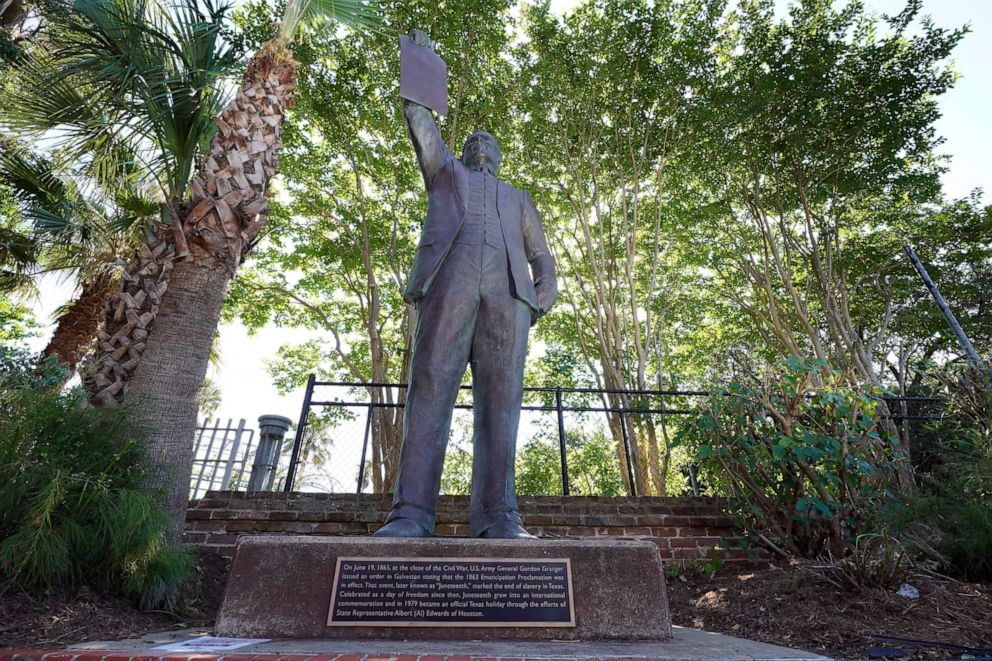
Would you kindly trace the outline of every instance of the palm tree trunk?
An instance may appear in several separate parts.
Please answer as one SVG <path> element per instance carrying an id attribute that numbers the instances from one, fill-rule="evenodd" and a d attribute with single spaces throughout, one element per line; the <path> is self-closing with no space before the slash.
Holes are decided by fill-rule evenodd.
<path id="1" fill-rule="evenodd" d="M 175 521 L 173 545 L 177 544 L 183 527 L 189 494 L 194 435 L 197 417 L 197 397 L 207 370 L 211 349 L 230 275 L 225 267 L 184 260 L 177 262 L 169 281 L 169 287 L 158 313 L 154 332 L 130 383 L 126 402 L 135 404 L 133 419 L 146 446 L 147 457 L 145 485 L 150 492 L 160 494 L 160 501 Z"/>
<path id="2" fill-rule="evenodd" d="M 224 264 L 232 275 L 267 220 L 268 206 L 266 196 L 269 180 L 277 171 L 285 111 L 291 105 L 297 82 L 297 63 L 284 42 L 277 39 L 264 44 L 247 66 L 243 82 L 235 97 L 215 120 L 219 131 L 212 141 L 196 175 L 190 183 L 191 198 L 181 223 L 182 232 L 194 260 Z"/>
<path id="3" fill-rule="evenodd" d="M 146 342 L 159 309 L 173 267 L 174 251 L 165 235 L 152 237 L 137 248 L 121 278 L 121 288 L 107 300 L 103 313 L 103 328 L 96 333 L 97 341 L 94 353 L 88 357 L 83 382 L 93 405 L 111 405 L 121 402 L 146 347 Z"/>
<path id="4" fill-rule="evenodd" d="M 71 375 L 90 347 L 103 320 L 103 313 L 106 302 L 114 293 L 117 286 L 117 277 L 109 272 L 98 276 L 90 282 L 84 284 L 80 295 L 59 318 L 56 328 L 48 344 L 42 352 L 43 356 L 56 356 L 68 368 Z"/>
<path id="5" fill-rule="evenodd" d="M 297 66 L 284 42 L 275 39 L 262 46 L 247 67 L 242 85 L 234 98 L 215 121 L 219 129 L 190 185 L 191 200 L 177 211 L 181 256 L 173 269 L 144 352 L 129 385 L 124 402 L 135 404 L 134 418 L 142 432 L 149 458 L 148 487 L 160 493 L 160 498 L 177 525 L 172 542 L 178 543 L 187 510 L 198 393 L 206 375 L 210 352 L 229 281 L 267 219 L 266 193 L 269 181 L 276 171 L 285 111 L 292 102 L 297 79 Z"/>

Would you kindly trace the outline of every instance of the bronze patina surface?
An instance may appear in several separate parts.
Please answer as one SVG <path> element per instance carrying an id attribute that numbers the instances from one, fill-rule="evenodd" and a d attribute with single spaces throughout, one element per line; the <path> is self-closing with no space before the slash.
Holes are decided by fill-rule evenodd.
<path id="1" fill-rule="evenodd" d="M 374 534 L 383 537 L 425 537 L 433 534 L 440 481 L 455 402 L 466 366 L 471 365 L 473 388 L 473 460 L 469 534 L 479 538 L 533 538 L 523 527 L 516 503 L 514 468 L 529 328 L 554 305 L 557 294 L 555 264 L 548 247 L 538 212 L 529 194 L 495 177 L 503 159 L 496 139 L 487 131 L 475 131 L 466 139 L 460 159 L 442 141 L 429 106 L 406 98 L 403 112 L 427 191 L 427 215 L 403 297 L 418 310 L 404 418 L 404 431 L 392 508 L 384 526 Z M 424 32 L 413 30 L 409 53 L 432 53 L 432 43 Z M 437 81 L 432 63 L 416 79 Z"/>
<path id="2" fill-rule="evenodd" d="M 430 48 L 417 44 L 408 36 L 400 35 L 400 97 L 418 103 L 443 115 L 447 116 L 447 68 L 445 62 Z"/>

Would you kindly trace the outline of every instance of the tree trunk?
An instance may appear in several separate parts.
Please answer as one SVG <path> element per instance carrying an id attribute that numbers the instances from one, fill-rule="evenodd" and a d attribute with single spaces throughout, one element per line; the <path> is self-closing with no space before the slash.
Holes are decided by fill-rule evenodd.
<path id="1" fill-rule="evenodd" d="M 664 470 L 662 470 L 658 439 L 654 422 L 648 415 L 639 416 L 642 430 L 642 436 L 648 446 L 648 460 L 653 491 L 652 495 L 659 496 L 666 496 L 667 482 L 667 462 Z"/>
<path id="2" fill-rule="evenodd" d="M 626 494 L 632 494 L 632 487 L 629 474 L 627 468 L 627 451 L 624 442 L 619 413 L 607 413 L 607 419 L 613 442 L 613 446 Z"/>
<path id="3" fill-rule="evenodd" d="M 141 244 L 135 252 L 122 276 L 119 290 L 106 301 L 103 313 L 103 328 L 96 332 L 97 341 L 95 350 L 87 359 L 83 382 L 93 405 L 111 405 L 122 401 L 132 376 L 140 361 L 173 267 L 174 251 L 165 235 L 158 235 Z"/>
<path id="4" fill-rule="evenodd" d="M 190 255 L 190 245 L 209 261 L 224 263 L 232 276 L 245 251 L 267 220 L 266 188 L 277 164 L 285 108 L 291 104 L 297 78 L 295 61 L 283 42 L 271 41 L 262 46 L 247 67 L 243 82 L 235 97 L 216 120 L 219 129 L 191 186 L 192 196 L 183 222 L 177 221 L 172 233 L 161 233 L 140 246 L 133 256 L 122 278 L 121 291 L 111 298 L 106 309 L 104 327 L 97 335 L 97 349 L 87 361 L 91 372 L 84 379 L 92 404 L 111 405 L 124 401 L 132 377 L 140 362 L 163 297 L 167 290 L 174 259 Z"/>
<path id="5" fill-rule="evenodd" d="M 404 406 L 408 394 L 406 388 L 398 388 L 396 401 L 400 406 L 390 409 L 385 412 L 388 417 L 388 423 L 385 427 L 382 458 L 383 466 L 383 493 L 392 493 L 399 464 L 399 457 L 404 431 Z M 407 384 L 409 377 L 409 372 L 416 321 L 415 316 L 416 312 L 414 306 L 405 306 L 403 322 L 401 326 L 404 343 L 402 350 L 402 359 L 398 379 L 398 383 Z"/>
<path id="6" fill-rule="evenodd" d="M 192 195 L 189 203 L 173 211 L 177 259 L 144 352 L 129 385 L 125 402 L 135 404 L 134 416 L 149 457 L 148 488 L 159 493 L 160 499 L 177 526 L 170 543 L 178 546 L 188 504 L 198 393 L 204 381 L 220 312 L 231 277 L 267 220 L 266 188 L 277 167 L 285 109 L 291 104 L 297 80 L 297 63 L 284 42 L 275 39 L 263 45 L 248 64 L 240 89 L 215 121 L 219 129 L 189 186 Z"/>
<path id="7" fill-rule="evenodd" d="M 132 415 L 147 448 L 146 485 L 150 492 L 159 494 L 160 501 L 172 517 L 176 527 L 170 532 L 172 545 L 178 544 L 184 524 L 189 495 L 191 469 L 197 413 L 197 397 L 208 367 L 210 351 L 230 277 L 226 267 L 185 260 L 177 263 L 170 278 L 168 291 L 158 312 L 155 331 L 130 383 L 127 401 L 136 407 Z"/>
<path id="8" fill-rule="evenodd" d="M 59 317 L 57 326 L 47 346 L 42 352 L 43 356 L 55 355 L 72 373 L 92 344 L 103 319 L 104 307 L 117 288 L 117 277 L 109 272 L 96 277 L 93 281 L 84 284 L 80 296 L 75 300 L 64 314 Z"/>

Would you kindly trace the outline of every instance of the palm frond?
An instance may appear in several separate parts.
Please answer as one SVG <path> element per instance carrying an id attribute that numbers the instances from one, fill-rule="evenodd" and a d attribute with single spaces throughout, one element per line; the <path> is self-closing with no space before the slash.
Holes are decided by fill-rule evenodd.
<path id="1" fill-rule="evenodd" d="M 75 235 L 79 233 L 80 225 L 72 220 L 69 214 L 61 215 L 51 212 L 45 208 L 33 205 L 27 205 L 22 212 L 25 219 L 30 222 L 37 234 L 45 237 L 52 238 Z"/>
<path id="2" fill-rule="evenodd" d="M 49 158 L 33 152 L 21 146 L 16 146 L 0 155 L 0 181 L 8 187 L 18 205 L 22 219 L 31 225 L 36 239 L 43 242 L 85 240 L 102 220 L 102 210 L 98 203 L 94 203 L 86 199 L 77 183 L 65 169 Z"/>
<path id="3" fill-rule="evenodd" d="M 114 203 L 122 212 L 141 218 L 148 218 L 158 215 L 159 204 L 155 202 L 135 188 L 131 187 L 123 187 L 115 192 Z"/>
<path id="4" fill-rule="evenodd" d="M 112 200 L 99 197 L 100 189 L 76 182 L 71 163 L 41 156 L 15 144 L 0 155 L 0 180 L 12 193 L 21 219 L 30 226 L 31 232 L 22 236 L 9 229 L 0 239 L 0 266 L 4 267 L 4 286 L 22 288 L 33 271 L 74 271 L 83 281 L 124 267 L 123 256 L 128 254 L 141 235 L 134 230 L 158 214 L 158 205 L 144 196 L 133 180 L 123 179 Z"/>
<path id="5" fill-rule="evenodd" d="M 324 29 L 334 24 L 342 24 L 359 30 L 380 31 L 385 27 L 386 5 L 383 0 L 288 0 L 280 28 L 280 35 L 288 40 L 294 35 L 301 24 L 306 25 L 314 29 Z"/>
<path id="6" fill-rule="evenodd" d="M 63 76 L 60 61 L 45 54 L 33 53 L 22 58 L 18 66 L 9 68 L 8 73 L 13 78 L 12 92 L 8 97 L 4 123 L 11 131 L 29 137 L 39 137 L 43 135 L 69 159 L 88 163 L 93 175 L 102 186 L 113 186 L 123 178 L 132 177 L 139 173 L 152 178 L 156 176 L 150 163 L 140 163 L 141 153 L 149 137 L 147 127 L 127 116 L 124 109 L 101 103 L 101 95 L 81 81 Z"/>
<path id="7" fill-rule="evenodd" d="M 101 180 L 108 182 L 119 176 L 133 176 L 139 169 L 145 183 L 154 182 L 166 198 L 181 199 L 193 168 L 216 129 L 212 120 L 227 98 L 222 80 L 233 72 L 237 61 L 221 34 L 228 7 L 204 0 L 44 0 L 39 4 L 54 45 L 49 53 L 32 53 L 27 62 L 12 68 L 20 83 L 12 86 L 12 128 L 52 131 L 60 149 L 91 161 Z"/>
<path id="8" fill-rule="evenodd" d="M 67 183 L 55 175 L 50 160 L 21 148 L 16 147 L 4 149 L 0 156 L 0 179 L 10 190 L 15 200 L 24 205 L 37 207 L 53 214 L 64 212 L 70 193 Z"/>
<path id="9" fill-rule="evenodd" d="M 37 255 L 37 243 L 29 236 L 12 229 L 0 226 L 0 263 L 26 265 L 34 262 Z"/>
<path id="10" fill-rule="evenodd" d="M 80 212 L 86 208 L 86 203 L 76 183 L 63 172 L 59 171 L 51 159 L 32 152 L 18 144 L 0 154 L 0 180 L 8 189 L 17 204 L 20 219 L 31 227 L 33 240 L 39 249 L 43 249 L 52 242 L 74 241 L 83 234 L 78 225 Z"/>
<path id="11" fill-rule="evenodd" d="M 37 290 L 30 275 L 20 271 L 6 267 L 0 263 L 0 293 L 8 294 L 17 292 L 22 295 L 32 297 L 37 294 Z"/>
<path id="12" fill-rule="evenodd" d="M 30 272 L 36 265 L 39 251 L 39 246 L 31 237 L 4 226 L 0 225 L 0 293 L 7 293 L 15 291 L 26 291 L 30 289 L 32 284 Z"/>

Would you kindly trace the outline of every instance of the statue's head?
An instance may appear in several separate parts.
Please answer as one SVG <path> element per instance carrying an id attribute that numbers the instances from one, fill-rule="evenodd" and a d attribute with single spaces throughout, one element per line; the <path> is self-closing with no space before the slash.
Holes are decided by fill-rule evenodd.
<path id="1" fill-rule="evenodd" d="M 465 166 L 474 169 L 485 169 L 491 174 L 495 175 L 499 168 L 502 160 L 502 156 L 496 139 L 486 131 L 477 131 L 470 135 L 464 143 L 462 161 Z"/>

